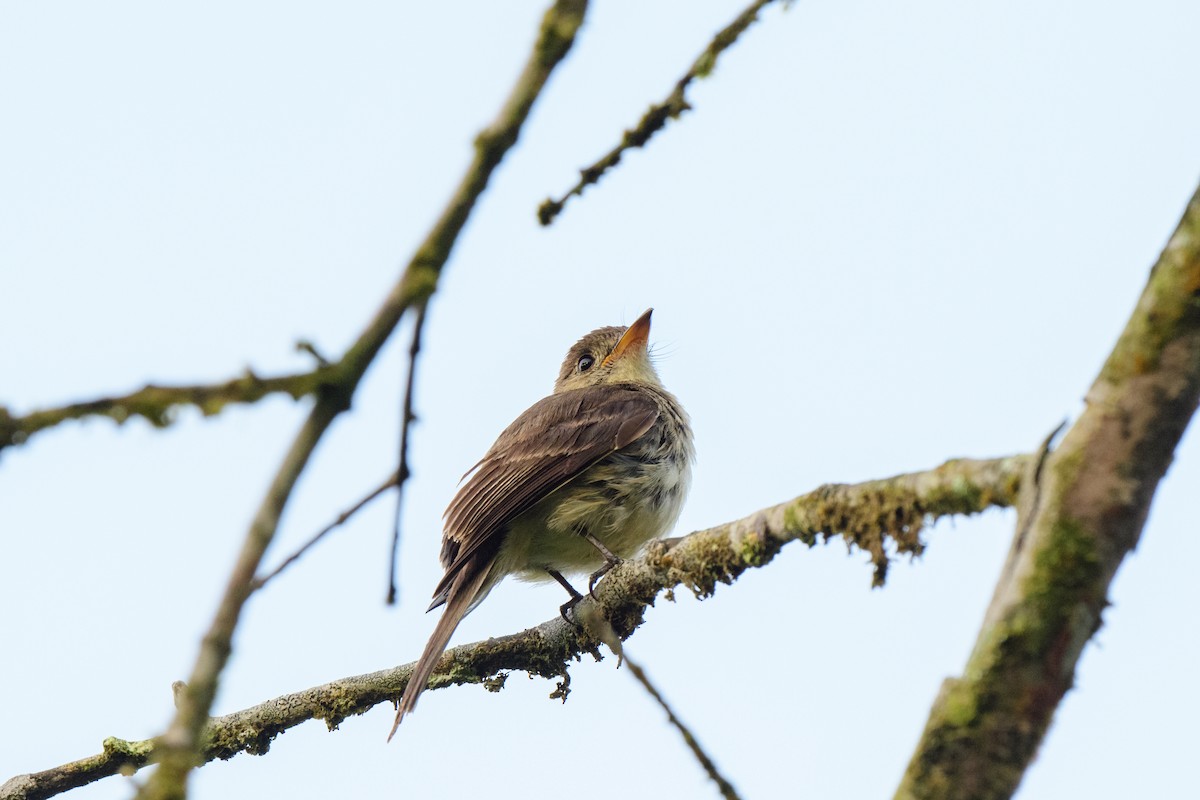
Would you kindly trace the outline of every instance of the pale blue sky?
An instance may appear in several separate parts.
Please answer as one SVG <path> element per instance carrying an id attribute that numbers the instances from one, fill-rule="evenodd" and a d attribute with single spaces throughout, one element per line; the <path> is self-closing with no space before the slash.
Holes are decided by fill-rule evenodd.
<path id="1" fill-rule="evenodd" d="M 431 309 L 419 385 L 398 609 L 384 609 L 391 500 L 364 513 L 249 604 L 215 709 L 219 714 L 326 681 L 415 659 L 435 620 L 422 614 L 436 578 L 440 515 L 459 478 L 515 415 L 548 391 L 565 348 L 590 328 L 626 322 L 651 305 L 662 377 L 692 413 L 700 458 L 679 533 L 727 521 L 820 486 L 1029 449 L 1079 405 L 1200 176 L 1199 7 L 1192 3 L 801 3 L 771 10 L 691 93 L 695 109 L 541 230 L 533 213 L 661 97 L 741 2 L 599 2 L 459 243 Z M 0 3 L 0 402 L 19 412 L 158 382 L 223 380 L 248 366 L 267 374 L 306 366 L 292 346 L 301 337 L 334 355 L 356 336 L 460 177 L 475 133 L 493 116 L 527 54 L 544 2 L 278 4 Z M 98 421 L 66 425 L 0 457 L 0 688 L 0 780 L 98 752 L 104 736 L 154 736 L 171 715 L 170 682 L 186 676 L 253 508 L 304 414 L 304 405 L 276 399 L 205 421 L 190 411 L 169 431 Z M 661 602 L 629 645 L 745 797 L 880 798 L 894 791 L 942 678 L 960 673 L 1008 545 L 1013 515 L 995 512 L 931 529 L 924 559 L 894 566 L 887 588 L 870 591 L 870 566 L 837 543 L 810 551 L 797 545 L 707 602 Z M 554 684 L 514 675 L 500 695 L 469 687 L 428 693 L 395 742 L 383 744 L 393 712 L 384 706 L 330 734 L 313 722 L 281 736 L 268 756 L 207 765 L 194 776 L 195 797 L 439 797 L 716 797 L 716 793 L 643 691 L 611 660 L 577 665 L 566 705 L 545 699 Z M 1157 498 L 1140 547 L 1117 576 L 1110 609 L 1019 798 L 1181 797 L 1194 784 L 1196 631 L 1200 442 L 1191 433 Z M 383 477 L 393 464 L 405 349 L 397 339 L 321 447 L 287 514 L 271 565 Z M 514 631 L 554 616 L 562 590 L 507 583 L 462 624 L 456 643 Z M 129 781 L 112 777 L 71 797 L 127 798 Z"/>

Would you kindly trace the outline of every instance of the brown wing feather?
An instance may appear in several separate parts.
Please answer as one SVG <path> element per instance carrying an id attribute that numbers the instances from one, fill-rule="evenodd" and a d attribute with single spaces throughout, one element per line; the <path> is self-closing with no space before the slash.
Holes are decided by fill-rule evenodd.
<path id="1" fill-rule="evenodd" d="M 447 571 L 434 593 L 434 607 L 442 603 L 457 573 L 478 549 L 488 543 L 497 545 L 509 522 L 603 458 L 631 444 L 649 431 L 659 414 L 654 400 L 635 388 L 609 385 L 568 391 L 546 397 L 528 409 L 503 432 L 446 510 L 442 559 Z"/>

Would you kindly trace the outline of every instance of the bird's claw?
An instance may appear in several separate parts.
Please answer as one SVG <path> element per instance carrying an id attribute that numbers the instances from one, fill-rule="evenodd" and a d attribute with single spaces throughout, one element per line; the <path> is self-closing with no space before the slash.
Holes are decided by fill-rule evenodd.
<path id="1" fill-rule="evenodd" d="M 589 576 L 588 593 L 593 599 L 597 599 L 595 593 L 595 587 L 599 580 L 603 577 L 615 567 L 623 562 L 619 557 L 614 556 L 607 560 L 603 566 Z"/>
<path id="2" fill-rule="evenodd" d="M 578 624 L 573 618 L 573 611 L 576 605 L 583 599 L 583 595 L 576 595 L 560 606 L 560 615 L 564 621 L 571 625 L 578 626 Z"/>

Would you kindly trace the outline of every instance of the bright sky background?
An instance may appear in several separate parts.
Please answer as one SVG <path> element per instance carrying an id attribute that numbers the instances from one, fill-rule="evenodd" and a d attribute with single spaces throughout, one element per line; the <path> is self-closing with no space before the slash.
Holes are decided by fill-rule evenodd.
<path id="1" fill-rule="evenodd" d="M 541 230 L 534 208 L 619 139 L 743 3 L 600 1 L 483 200 L 448 266 L 427 327 L 403 541 L 401 606 L 384 608 L 391 499 L 361 515 L 249 604 L 214 711 L 221 714 L 309 686 L 415 659 L 435 621 L 422 613 L 437 577 L 441 514 L 461 475 L 515 415 L 548 391 L 565 348 L 594 327 L 629 322 L 651 305 L 663 379 L 691 411 L 700 457 L 680 533 L 730 520 L 830 482 L 858 481 L 932 467 L 953 456 L 987 457 L 1028 450 L 1080 404 L 1200 176 L 1199 5 L 1182 0 L 1133 3 L 798 2 L 788 13 L 774 7 L 691 93 L 695 109 Z M 304 368 L 298 338 L 336 356 L 358 333 L 459 180 L 475 133 L 492 118 L 527 54 L 545 1 L 497 3 L 0 3 L 0 402 L 18 412 L 140 387 Z M 206 420 L 189 411 L 168 431 L 98 420 L 64 425 L 0 456 L 1 780 L 99 752 L 105 736 L 140 739 L 160 732 L 172 713 L 170 682 L 187 676 L 251 514 L 308 404 L 276 399 Z M 661 602 L 629 645 L 745 797 L 880 798 L 894 791 L 943 677 L 960 674 L 1009 543 L 1013 514 L 994 512 L 931 529 L 924 559 L 895 565 L 886 589 L 872 591 L 864 555 L 797 545 L 708 601 Z M 513 675 L 500 695 L 473 686 L 429 693 L 389 747 L 390 706 L 346 721 L 334 735 L 312 722 L 278 738 L 268 756 L 207 765 L 194 775 L 194 797 L 684 797 L 718 796 L 656 707 L 612 659 L 576 665 L 568 703 L 546 700 L 554 683 Z M 1195 784 L 1200 539 L 1195 520 L 1200 444 L 1193 429 L 1157 497 L 1140 548 L 1118 574 L 1109 611 L 1019 798 L 1178 797 Z M 381 480 L 393 466 L 406 336 L 386 349 L 348 414 L 329 433 L 290 507 L 270 565 Z M 515 631 L 554 616 L 561 589 L 506 583 L 460 627 L 456 643 Z M 71 798 L 127 798 L 134 788 L 120 776 L 72 793 Z"/>

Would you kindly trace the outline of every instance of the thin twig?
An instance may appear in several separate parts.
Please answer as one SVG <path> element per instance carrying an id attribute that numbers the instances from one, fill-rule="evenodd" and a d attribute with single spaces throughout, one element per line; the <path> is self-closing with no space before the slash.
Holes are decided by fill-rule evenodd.
<path id="1" fill-rule="evenodd" d="M 640 684 L 667 714 L 668 720 L 680 733 L 689 749 L 710 778 L 716 783 L 721 794 L 727 800 L 740 800 L 735 788 L 718 770 L 714 761 L 705 751 L 689 728 L 679 719 L 670 705 L 650 680 L 642 667 L 629 656 L 616 632 L 594 604 L 581 608 L 577 615 L 588 634 L 604 642 L 618 657 L 618 666 L 625 664 Z"/>
<path id="2" fill-rule="evenodd" d="M 317 348 L 315 344 L 309 340 L 298 340 L 295 345 L 296 351 L 305 353 L 312 357 L 320 367 L 329 367 L 331 363 Z"/>
<path id="3" fill-rule="evenodd" d="M 202 731 L 215 696 L 218 680 L 230 653 L 233 633 L 264 553 L 276 533 L 280 514 L 316 445 L 335 417 L 347 408 L 359 382 L 408 309 L 426 302 L 436 289 L 440 274 L 475 204 L 502 158 L 517 140 L 520 130 L 550 74 L 569 51 L 586 12 L 587 0 L 557 0 L 545 14 L 531 55 L 495 121 L 476 137 L 474 158 L 451 200 L 372 319 L 336 365 L 337 383 L 320 392 L 315 407 L 289 450 L 255 516 L 212 623 L 203 640 L 184 695 L 167 732 L 158 740 L 155 754 L 159 767 L 137 794 L 139 800 L 184 800 L 189 771 L 202 760 Z"/>
<path id="4" fill-rule="evenodd" d="M 252 590 L 257 591 L 282 572 L 314 546 L 327 534 L 345 523 L 358 512 L 389 489 L 398 486 L 397 477 L 394 473 L 384 482 L 354 504 L 339 514 L 336 519 L 318 532 L 294 552 L 284 559 L 275 569 L 263 576 L 255 578 L 252 584 Z"/>
<path id="5" fill-rule="evenodd" d="M 720 773 L 712 759 L 706 753 L 688 727 L 678 718 L 669 704 L 648 678 L 641 666 L 622 651 L 625 664 L 650 695 L 667 713 L 669 722 L 679 731 L 688 747 L 710 778 L 716 783 L 721 794 L 727 800 L 740 800 L 739 796 L 730 782 Z"/>
<path id="6" fill-rule="evenodd" d="M 812 545 L 818 537 L 844 536 L 848 543 L 860 541 L 864 525 L 906 527 L 915 515 L 930 521 L 948 515 L 971 514 L 1015 504 L 1030 456 L 1014 456 L 990 460 L 954 460 L 928 471 L 854 485 L 826 486 L 743 519 L 652 545 L 646 554 L 617 566 L 595 589 L 604 617 L 621 638 L 627 638 L 642 621 L 645 610 L 661 592 L 685 585 L 699 596 L 711 596 L 717 583 L 731 583 L 748 568 L 766 566 L 787 542 L 800 541 Z M 332 730 L 348 718 L 400 697 L 415 665 L 410 664 L 337 681 L 291 694 L 215 719 L 206 726 L 200 760 L 228 759 L 241 752 L 263 754 L 278 734 L 305 721 L 321 718 Z M 551 620 L 522 632 L 452 648 L 443 657 L 431 680 L 431 690 L 467 683 L 496 685 L 497 678 L 515 669 L 560 682 L 577 656 L 594 649 L 595 641 L 556 614 Z M 0 800 L 31 800 L 46 798 L 120 772 L 139 769 L 151 762 L 157 740 L 131 742 L 109 737 L 101 754 L 36 773 L 16 776 L 0 787 Z M 583 611 L 594 601 L 589 596 L 576 608 Z M 897 533 L 893 527 L 885 528 L 887 536 Z"/>
<path id="7" fill-rule="evenodd" d="M 0 407 L 0 449 L 25 443 L 31 436 L 68 420 L 94 416 L 106 416 L 121 424 L 133 416 L 141 416 L 158 428 L 174 423 L 179 406 L 192 405 L 208 416 L 217 414 L 227 405 L 235 403 L 253 403 L 273 393 L 286 393 L 296 399 L 316 393 L 338 378 L 333 370 L 323 366 L 313 371 L 263 378 L 248 370 L 242 376 L 221 383 L 183 386 L 161 386 L 150 384 L 134 392 L 34 411 L 20 416 L 12 416 L 7 409 Z"/>
<path id="8" fill-rule="evenodd" d="M 386 605 L 394 605 L 397 597 L 397 577 L 400 538 L 404 493 L 404 486 L 411 473 L 408 465 L 409 433 L 412 424 L 416 419 L 414 412 L 414 396 L 415 376 L 421 344 L 421 336 L 426 316 L 427 304 L 422 304 L 417 310 L 409 353 L 409 366 L 402 408 L 399 445 L 398 464 L 395 478 L 398 489 L 391 549 L 389 584 L 386 600 Z"/>
<path id="9" fill-rule="evenodd" d="M 759 11 L 774 0 L 756 0 L 728 25 L 717 33 L 687 71 L 676 83 L 672 91 L 662 102 L 652 105 L 633 129 L 626 130 L 620 143 L 592 165 L 580 170 L 580 179 L 568 192 L 558 199 L 547 198 L 539 207 L 537 214 L 540 224 L 547 227 L 551 224 L 571 197 L 581 195 L 588 185 L 596 184 L 605 173 L 619 164 L 625 151 L 643 146 L 672 119 L 677 119 L 692 107 L 686 97 L 686 89 L 695 78 L 707 77 L 715 66 L 719 56 L 738 39 L 740 35 L 756 21 Z"/>

